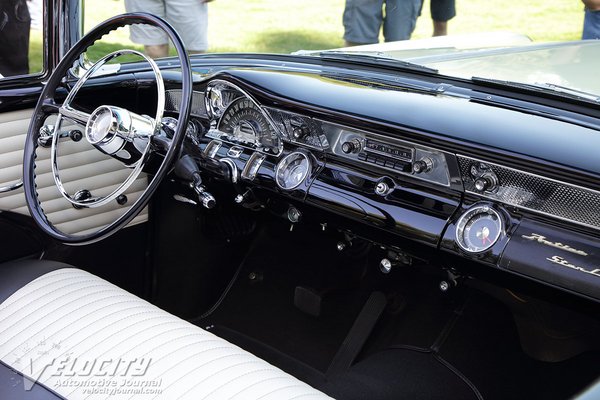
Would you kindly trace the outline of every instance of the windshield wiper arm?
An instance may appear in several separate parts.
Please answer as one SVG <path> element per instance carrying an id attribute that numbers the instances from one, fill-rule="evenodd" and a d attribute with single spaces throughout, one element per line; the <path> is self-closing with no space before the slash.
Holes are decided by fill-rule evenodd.
<path id="1" fill-rule="evenodd" d="M 472 81 L 476 83 L 490 84 L 513 88 L 524 89 L 532 91 L 545 93 L 567 97 L 578 100 L 590 101 L 596 103 L 600 103 L 600 96 L 590 93 L 562 86 L 549 83 L 533 83 L 535 84 L 503 80 L 479 77 L 473 77 Z"/>
<path id="2" fill-rule="evenodd" d="M 378 65 L 405 69 L 413 71 L 432 73 L 437 74 L 438 70 L 418 64 L 405 61 L 393 58 L 357 52 L 335 51 L 325 51 L 323 52 L 316 53 L 320 58 L 328 60 L 345 61 L 358 61 L 362 63 L 373 65 Z M 383 53 L 375 53 L 379 55 Z"/>
<path id="3" fill-rule="evenodd" d="M 544 87 L 559 93 L 562 93 L 588 100 L 600 103 L 600 96 L 587 92 L 554 84 L 550 83 L 536 83 L 535 86 Z"/>

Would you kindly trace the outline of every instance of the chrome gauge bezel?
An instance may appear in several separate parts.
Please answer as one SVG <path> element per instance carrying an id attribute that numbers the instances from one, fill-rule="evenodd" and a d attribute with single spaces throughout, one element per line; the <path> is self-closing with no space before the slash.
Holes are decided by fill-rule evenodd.
<path id="1" fill-rule="evenodd" d="M 268 155 L 273 155 L 278 157 L 282 154 L 284 137 L 277 125 L 273 120 L 269 113 L 246 91 L 235 84 L 222 79 L 214 79 L 209 82 L 205 91 L 205 104 L 209 118 L 211 118 L 211 128 L 207 134 L 208 137 L 220 140 Z M 243 97 L 250 101 L 266 120 L 277 137 L 279 142 L 278 147 L 271 148 L 272 152 L 265 152 L 261 148 L 250 146 L 246 144 L 236 143 L 230 141 L 222 137 L 223 133 L 216 128 L 221 125 L 221 118 L 233 103 Z M 223 109 L 216 112 L 212 107 L 209 96 L 214 89 L 221 91 L 227 89 L 239 93 L 239 96 L 235 96 L 225 105 Z"/>
<path id="2" fill-rule="evenodd" d="M 310 157 L 306 153 L 299 151 L 295 151 L 282 158 L 277 164 L 275 170 L 275 180 L 278 187 L 282 189 L 287 191 L 296 189 L 306 181 L 312 169 L 312 163 Z M 305 159 L 308 165 L 308 167 L 302 178 L 296 185 L 289 187 L 283 186 L 279 179 L 281 169 L 289 166 L 293 161 L 292 159 L 296 157 L 301 157 Z"/>
<path id="3" fill-rule="evenodd" d="M 470 254 L 480 254 L 489 250 L 497 243 L 500 238 L 504 237 L 506 233 L 505 226 L 505 220 L 501 213 L 494 208 L 491 204 L 483 203 L 485 204 L 477 204 L 473 206 L 461 215 L 456 224 L 455 232 L 456 238 L 456 242 L 462 250 Z M 465 240 L 465 229 L 467 225 L 472 219 L 481 214 L 487 214 L 495 216 L 498 222 L 498 227 L 497 234 L 490 241 L 490 243 L 476 250 L 468 246 Z"/>
<path id="4" fill-rule="evenodd" d="M 225 104 L 222 103 L 219 108 L 215 108 L 211 97 L 213 93 L 217 93 L 222 102 L 224 101 L 223 96 L 223 92 L 229 90 L 240 93 L 240 98 L 243 93 L 225 81 L 218 80 L 214 80 L 209 83 L 206 88 L 204 97 L 205 107 L 207 114 L 210 118 L 215 120 L 219 119 L 231 103 L 235 101 L 238 97 L 234 96 Z"/>

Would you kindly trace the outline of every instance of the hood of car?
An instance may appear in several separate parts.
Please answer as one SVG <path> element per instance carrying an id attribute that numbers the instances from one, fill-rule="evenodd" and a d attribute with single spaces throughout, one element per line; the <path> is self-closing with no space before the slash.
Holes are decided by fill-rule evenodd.
<path id="1" fill-rule="evenodd" d="M 501 32 L 472 35 L 462 35 L 386 43 L 340 49 L 349 52 L 372 53 L 421 65 L 438 70 L 440 74 L 469 79 L 476 77 L 535 85 L 555 85 L 600 97 L 600 81 L 597 77 L 600 66 L 600 41 L 595 40 L 547 43 L 534 43 L 527 36 L 511 33 Z"/>

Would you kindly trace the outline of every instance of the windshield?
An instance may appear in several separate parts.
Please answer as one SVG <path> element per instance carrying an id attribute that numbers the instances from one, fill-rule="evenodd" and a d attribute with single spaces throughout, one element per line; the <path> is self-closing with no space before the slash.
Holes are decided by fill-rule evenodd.
<path id="1" fill-rule="evenodd" d="M 322 57 L 334 54 L 358 58 L 359 62 L 368 62 L 367 57 L 402 61 L 398 67 L 421 66 L 423 71 L 467 79 L 480 78 L 529 84 L 552 91 L 583 93 L 588 100 L 600 98 L 600 81 L 597 77 L 600 64 L 600 40 L 581 41 L 582 36 L 600 39 L 600 0 L 569 1 L 559 0 L 508 2 L 497 0 L 328 0 L 305 0 L 298 2 L 279 0 L 216 1 L 190 0 L 188 6 L 181 8 L 181 3 L 162 0 L 85 0 L 85 29 L 89 29 L 108 17 L 127 11 L 146 11 L 164 17 L 179 31 L 190 53 L 217 53 L 226 52 L 295 54 L 313 57 Z M 136 26 L 112 34 L 99 49 L 99 53 L 123 47 L 134 47 L 156 58 L 174 55 L 162 36 L 147 27 Z M 90 49 L 92 61 L 95 49 Z"/>

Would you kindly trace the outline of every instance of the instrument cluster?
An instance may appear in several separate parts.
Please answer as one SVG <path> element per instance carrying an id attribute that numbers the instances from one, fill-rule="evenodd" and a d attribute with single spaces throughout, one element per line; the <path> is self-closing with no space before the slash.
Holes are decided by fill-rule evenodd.
<path id="1" fill-rule="evenodd" d="M 205 107 L 211 122 L 210 128 L 206 134 L 207 137 L 251 149 L 265 154 L 280 155 L 283 147 L 280 137 L 270 116 L 247 94 L 240 88 L 226 81 L 214 80 L 208 84 L 205 94 Z"/>

